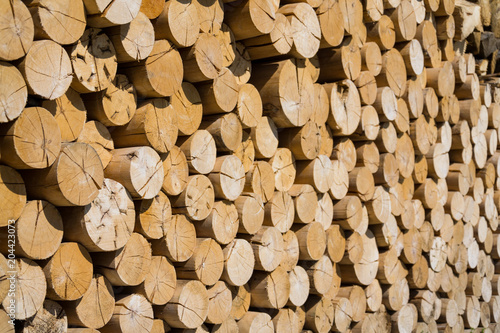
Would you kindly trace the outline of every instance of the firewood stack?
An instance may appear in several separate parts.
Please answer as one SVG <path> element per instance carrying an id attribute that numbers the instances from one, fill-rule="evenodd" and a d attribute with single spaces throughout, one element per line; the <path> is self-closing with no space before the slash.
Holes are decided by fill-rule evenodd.
<path id="1" fill-rule="evenodd" d="M 480 59 L 470 52 L 470 38 L 477 32 L 482 5 L 462 0 L 205 0 L 5 0 L 0 5 L 0 333 L 15 332 L 9 321 L 15 317 L 16 331 L 88 333 L 229 332 L 470 332 L 479 327 L 485 332 L 500 332 L 500 150 L 500 88 L 488 83 L 476 73 Z"/>

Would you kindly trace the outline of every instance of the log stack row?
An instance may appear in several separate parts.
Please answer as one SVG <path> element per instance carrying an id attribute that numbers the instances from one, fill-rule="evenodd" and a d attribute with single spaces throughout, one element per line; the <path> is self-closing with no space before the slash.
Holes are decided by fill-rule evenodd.
<path id="1" fill-rule="evenodd" d="M 500 89 L 478 77 L 476 59 L 465 42 L 479 27 L 475 21 L 482 6 L 462 0 L 168 0 L 72 0 L 65 3 L 53 0 L 12 0 L 0 2 L 0 332 L 20 332 L 152 332 L 462 332 L 467 331 L 500 332 L 500 150 Z"/>

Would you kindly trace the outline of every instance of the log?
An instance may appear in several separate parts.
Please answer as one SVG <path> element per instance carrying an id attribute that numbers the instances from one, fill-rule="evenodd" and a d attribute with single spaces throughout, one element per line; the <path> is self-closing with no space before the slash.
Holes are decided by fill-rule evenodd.
<path id="1" fill-rule="evenodd" d="M 181 150 L 185 155 L 187 159 L 190 171 L 195 173 L 206 174 L 210 173 L 214 168 L 216 161 L 216 145 L 213 136 L 206 130 L 198 130 L 189 137 L 181 137 L 177 142 Z"/>
<path id="2" fill-rule="evenodd" d="M 239 158 L 243 164 L 245 172 L 249 172 L 254 162 L 255 158 L 255 147 L 250 134 L 248 131 L 242 131 L 242 140 L 238 147 L 233 154 Z"/>
<path id="3" fill-rule="evenodd" d="M 401 309 L 396 312 L 391 316 L 391 320 L 395 326 L 392 327 L 399 332 L 413 331 L 412 330 L 415 326 L 416 328 L 418 315 L 416 306 L 412 304 L 405 304 Z"/>
<path id="4" fill-rule="evenodd" d="M 261 117 L 256 127 L 251 129 L 251 137 L 255 147 L 255 156 L 258 158 L 271 158 L 275 153 L 278 147 L 278 132 L 276 126 L 274 122 L 271 118 L 267 117 Z"/>
<path id="5" fill-rule="evenodd" d="M 2 95 L 0 99 L 2 106 L 0 109 L 0 123 L 5 123 L 16 119 L 21 113 L 26 105 L 28 92 L 26 83 L 21 73 L 17 68 L 10 64 L 5 62 L 0 62 L 0 84 Z"/>
<path id="6" fill-rule="evenodd" d="M 251 295 L 248 289 L 248 284 L 243 286 L 235 287 L 230 287 L 232 295 L 232 302 L 230 316 L 236 320 L 240 319 L 248 312 L 250 305 L 250 301 Z"/>
<path id="7" fill-rule="evenodd" d="M 385 122 L 389 121 L 393 121 L 396 119 L 398 111 L 398 105 L 396 96 L 393 90 L 389 87 L 378 87 L 375 100 L 373 106 L 377 111 L 380 120 Z"/>
<path id="8" fill-rule="evenodd" d="M 112 1 L 110 4 L 108 1 L 90 0 L 84 0 L 85 7 L 87 10 L 87 14 L 92 14 L 87 17 L 87 22 L 90 26 L 100 28 L 108 27 L 118 25 L 126 24 L 133 20 L 137 15 L 141 6 L 141 1 L 126 2 L 122 1 Z"/>
<path id="9" fill-rule="evenodd" d="M 15 169 L 2 165 L 0 168 L 0 194 L 4 199 L 3 208 L 0 214 L 0 226 L 4 227 L 8 225 L 9 220 L 17 220 L 21 215 L 24 209 L 26 202 L 26 190 L 24 182 L 20 174 Z"/>
<path id="10" fill-rule="evenodd" d="M 332 287 L 332 285 L 335 281 L 334 282 L 335 273 L 334 271 L 335 269 L 331 261 L 327 255 L 323 255 L 319 260 L 315 262 L 309 261 L 303 263 L 309 278 L 310 284 L 310 294 L 322 295 L 326 295 Z"/>
<path id="11" fill-rule="evenodd" d="M 11 61 L 16 60 L 26 55 L 32 45 L 34 36 L 34 23 L 29 11 L 24 3 L 20 1 L 13 1 L 15 2 L 2 4 L 0 11 L 3 13 L 2 18 L 2 24 L 5 28 L 4 33 L 1 34 L 1 39 L 5 41 L 0 51 L 0 59 L 4 61 Z M 16 33 L 11 32 L 16 31 Z"/>
<path id="12" fill-rule="evenodd" d="M 258 194 L 250 193 L 246 195 L 242 195 L 236 199 L 234 203 L 236 207 L 238 214 L 239 223 L 238 232 L 241 233 L 245 233 L 253 235 L 260 229 L 264 221 L 265 212 L 264 208 L 264 204 L 260 195 Z"/>
<path id="13" fill-rule="evenodd" d="M 21 115 L 14 121 L 1 127 L 0 132 L 1 145 L 3 153 L 1 157 L 2 162 L 18 169 L 39 169 L 46 168 L 52 165 L 58 156 L 61 145 L 61 134 L 56 120 L 46 109 L 39 107 L 31 107 L 25 109 Z M 32 121 L 34 116 L 39 121 Z"/>
<path id="14" fill-rule="evenodd" d="M 293 199 L 295 216 L 294 218 L 294 222 L 307 224 L 313 221 L 315 217 L 316 209 L 318 204 L 318 200 L 317 195 L 313 187 L 307 184 L 303 185 L 299 184 L 295 184 L 290 188 L 288 192 Z"/>
<path id="15" fill-rule="evenodd" d="M 362 71 L 356 81 L 354 82 L 359 92 L 361 103 L 363 105 L 370 105 L 374 103 L 376 98 L 377 87 L 375 77 L 368 71 Z"/>
<path id="16" fill-rule="evenodd" d="M 207 289 L 208 297 L 209 300 L 208 305 L 208 312 L 206 320 L 207 323 L 216 324 L 220 324 L 228 318 L 230 314 L 232 300 L 232 296 L 231 292 L 228 287 L 223 281 L 219 281 L 213 286 Z"/>
<path id="17" fill-rule="evenodd" d="M 229 69 L 221 69 L 212 82 L 199 85 L 198 90 L 200 94 L 201 100 L 204 106 L 203 111 L 204 114 L 218 114 L 232 111 L 237 104 L 238 98 L 238 85 L 234 75 Z"/>
<path id="18" fill-rule="evenodd" d="M 223 259 L 224 255 L 220 246 L 214 239 L 206 238 L 197 238 L 193 254 L 185 263 L 176 263 L 175 272 L 178 278 L 183 279 L 198 280 L 207 286 L 215 284 L 221 276 L 223 271 Z"/>
<path id="19" fill-rule="evenodd" d="M 226 200 L 221 201 L 216 201 L 211 212 L 205 220 L 200 223 L 196 223 L 195 225 L 197 236 L 211 238 L 222 244 L 228 244 L 234 239 L 238 230 L 238 213 L 234 204 Z"/>
<path id="20" fill-rule="evenodd" d="M 280 127 L 290 127 L 303 126 L 309 119 L 312 113 L 312 101 L 314 89 L 312 78 L 308 75 L 304 75 L 306 69 L 304 64 L 295 59 L 293 60 L 286 60 L 275 63 L 267 64 L 263 64 L 253 67 L 251 83 L 255 86 L 260 93 L 264 107 L 264 115 L 268 116 Z"/>
<path id="21" fill-rule="evenodd" d="M 97 271 L 105 276 L 113 286 L 134 286 L 143 282 L 150 267 L 152 253 L 150 245 L 144 237 L 137 233 L 133 233 L 123 248 L 118 250 L 99 254 L 93 257 L 93 261 L 98 268 Z"/>
<path id="22" fill-rule="evenodd" d="M 114 81 L 117 70 L 116 53 L 115 49 L 111 41 L 105 33 L 101 29 L 89 28 L 83 34 L 76 44 L 68 48 L 68 52 L 70 56 L 74 74 L 71 87 L 79 93 L 86 93 L 97 92 L 106 89 Z"/>
<path id="23" fill-rule="evenodd" d="M 11 313 L 16 320 L 25 320 L 35 315 L 38 311 L 42 309 L 45 296 L 46 296 L 46 281 L 42 270 L 38 264 L 30 259 L 19 258 L 10 264 L 12 268 L 17 272 L 11 282 L 15 284 L 15 292 L 9 292 L 2 302 L 2 306 L 9 311 L 9 318 Z M 15 304 L 15 308 L 12 310 L 11 304 Z"/>
<path id="24" fill-rule="evenodd" d="M 192 83 L 205 81 L 216 78 L 219 72 L 222 68 L 222 64 L 223 60 L 221 48 L 216 37 L 206 33 L 200 35 L 194 44 L 189 48 L 182 50 L 182 61 L 184 68 L 184 72 L 185 80 Z"/>
<path id="25" fill-rule="evenodd" d="M 122 332 L 142 332 L 140 333 L 150 332 L 153 326 L 153 309 L 150 303 L 144 296 L 137 294 L 131 294 L 129 295 L 117 295 L 112 317 L 108 323 L 100 329 L 100 332 L 106 333 L 119 331 Z"/>
<path id="26" fill-rule="evenodd" d="M 163 165 L 159 156 L 152 148 L 145 146 L 135 147 L 116 149 L 112 152 L 113 156 L 105 171 L 105 177 L 114 179 L 122 183 L 134 198 L 150 199 L 157 195 L 161 188 L 164 176 Z"/>
<path id="27" fill-rule="evenodd" d="M 180 135 L 191 135 L 197 130 L 201 122 L 203 113 L 203 108 L 199 94 L 196 88 L 190 82 L 183 82 L 180 87 L 173 96 L 171 96 L 170 102 L 175 111 L 176 121 L 176 125 Z"/>
<path id="28" fill-rule="evenodd" d="M 192 257 L 196 246 L 196 233 L 194 225 L 183 215 L 179 214 L 180 215 L 174 215 L 165 236 L 158 240 L 152 240 L 151 243 L 152 254 L 156 256 L 160 255 L 165 256 L 170 260 L 174 262 L 183 262 Z"/>
<path id="29" fill-rule="evenodd" d="M 32 170 L 26 173 L 25 178 L 26 183 L 29 183 L 28 193 L 35 198 L 45 199 L 54 204 L 60 206 L 64 206 L 85 205 L 91 202 L 98 194 L 98 190 L 102 185 L 104 177 L 101 162 L 95 150 L 89 145 L 82 143 L 67 143 L 62 145 L 61 152 L 55 161 L 49 168 L 38 170 Z M 75 184 L 79 184 L 79 192 L 73 191 Z"/>
<path id="30" fill-rule="evenodd" d="M 276 191 L 270 200 L 265 205 L 264 225 L 276 227 L 279 231 L 283 233 L 289 230 L 294 222 L 295 210 L 294 203 L 292 198 L 288 192 L 284 192 Z"/>
<path id="31" fill-rule="evenodd" d="M 199 35 L 200 25 L 200 20 L 197 6 L 191 1 L 184 2 L 178 1 L 166 1 L 154 23 L 155 39 L 167 39 L 173 42 L 176 46 L 180 48 L 192 46 L 196 41 Z"/>
<path id="32" fill-rule="evenodd" d="M 85 124 L 76 142 L 81 142 L 86 143 L 92 147 L 97 153 L 101 161 L 104 169 L 107 166 L 112 158 L 111 150 L 113 150 L 114 146 L 111 135 L 106 127 L 101 123 L 97 121 L 89 121 L 85 123 Z"/>
<path id="33" fill-rule="evenodd" d="M 289 299 L 287 305 L 291 306 L 295 306 L 299 307 L 305 304 L 308 298 L 309 294 L 309 289 L 310 285 L 309 276 L 305 269 L 301 266 L 296 266 L 289 272 L 290 290 L 290 294 Z"/>
<path id="34" fill-rule="evenodd" d="M 299 245 L 299 258 L 302 260 L 319 260 L 325 251 L 327 243 L 326 240 L 326 234 L 322 226 L 319 222 L 314 222 L 301 226 L 300 224 L 292 227 L 292 229 L 295 233 L 297 237 Z"/>
<path id="35" fill-rule="evenodd" d="M 26 320 L 23 324 L 19 325 L 22 329 L 22 332 L 32 332 L 43 331 L 58 332 L 67 331 L 68 324 L 65 312 L 59 304 L 50 300 L 45 300 L 43 303 L 43 307 L 32 317 Z"/>
<path id="36" fill-rule="evenodd" d="M 173 295 L 176 285 L 176 271 L 173 265 L 169 262 L 167 258 L 160 256 L 152 256 L 149 270 L 148 271 L 143 283 L 135 287 L 129 288 L 134 292 L 143 296 L 153 305 L 163 305 L 167 303 Z"/>
<path id="37" fill-rule="evenodd" d="M 350 135 L 356 130 L 359 124 L 361 116 L 361 102 L 359 93 L 353 81 L 346 80 L 340 83 L 326 84 L 324 86 L 328 95 L 330 96 L 330 100 L 331 112 L 329 113 L 327 122 L 332 130 L 332 134 L 337 136 L 344 135 Z"/>
<path id="38" fill-rule="evenodd" d="M 92 279 L 89 287 L 82 297 L 80 299 L 70 302 L 65 302 L 62 304 L 70 325 L 76 325 L 96 329 L 103 327 L 112 318 L 115 301 L 113 290 L 109 282 L 101 275 L 95 274 Z"/>
<path id="39" fill-rule="evenodd" d="M 365 234 L 361 235 L 364 249 L 362 259 L 358 264 L 350 265 L 341 265 L 342 274 L 342 278 L 347 282 L 365 285 L 370 285 L 375 278 L 377 272 L 379 255 L 375 238 L 373 233 L 368 229 Z"/>
<path id="40" fill-rule="evenodd" d="M 237 107 L 236 111 L 242 126 L 245 128 L 252 128 L 257 126 L 258 122 L 262 115 L 262 102 L 259 91 L 251 84 L 243 84 L 238 91 L 238 96 Z"/>
<path id="41" fill-rule="evenodd" d="M 249 192 L 257 194 L 261 197 L 263 202 L 267 202 L 273 198 L 274 191 L 275 187 L 275 179 L 274 172 L 272 166 L 268 163 L 264 161 L 258 161 L 254 162 L 245 176 L 245 185 L 243 191 L 248 193 Z"/>
<path id="42" fill-rule="evenodd" d="M 251 244 L 254 253 L 255 261 L 254 270 L 271 272 L 275 270 L 282 261 L 284 245 L 283 238 L 277 228 L 273 227 L 263 226 L 255 235 L 247 236 L 242 235 L 242 238 L 247 240 Z"/>
<path id="43" fill-rule="evenodd" d="M 277 12 L 285 15 L 290 23 L 292 34 L 293 45 L 289 53 L 295 57 L 300 58 L 310 58 L 314 56 L 320 47 L 321 35 L 321 30 L 319 21 L 313 8 L 309 4 L 301 2 L 289 4 L 280 7 Z"/>
<path id="44" fill-rule="evenodd" d="M 272 319 L 270 315 L 266 313 L 252 311 L 248 311 L 238 322 L 238 328 L 239 332 L 244 333 L 255 333 L 257 332 L 270 333 L 274 332 L 274 325 Z"/>
<path id="45" fill-rule="evenodd" d="M 200 281 L 186 280 L 178 280 L 171 302 L 166 304 L 158 315 L 160 319 L 165 320 L 170 327 L 189 329 L 195 328 L 201 325 L 207 317 L 209 304 L 208 293 L 204 285 Z M 189 312 L 185 310 L 189 308 Z"/>
<path id="46" fill-rule="evenodd" d="M 248 282 L 252 275 L 255 262 L 255 258 L 253 254 L 252 246 L 244 239 L 236 239 L 223 248 L 224 256 L 224 270 L 220 279 L 232 286 L 242 286 Z M 241 260 L 241 258 L 245 258 L 247 260 Z"/>
<path id="47" fill-rule="evenodd" d="M 30 1 L 26 4 L 33 18 L 34 28 L 34 35 L 35 39 L 50 39 L 61 45 L 67 45 L 76 42 L 84 33 L 86 22 L 84 6 L 82 1 L 75 1 L 68 6 L 64 6 L 58 2 L 44 0 L 46 1 Z"/>
<path id="48" fill-rule="evenodd" d="M 93 275 L 92 259 L 86 249 L 81 245 L 77 243 L 63 243 L 55 253 L 49 260 L 42 264 L 43 271 L 45 275 L 47 283 L 47 298 L 55 300 L 73 301 L 82 297 L 90 287 Z"/>
<path id="49" fill-rule="evenodd" d="M 278 16 L 276 12 L 277 8 L 276 2 L 267 0 L 268 1 L 264 1 L 254 1 L 242 2 L 228 5 L 225 14 L 225 18 L 227 23 L 233 32 L 237 40 L 247 39 L 272 33 L 272 32 L 279 20 Z"/>
<path id="50" fill-rule="evenodd" d="M 278 266 L 273 272 L 255 272 L 249 282 L 249 289 L 252 295 L 250 302 L 251 306 L 274 309 L 282 308 L 286 303 L 289 297 L 290 291 L 290 284 L 287 272 L 282 267 Z"/>
<path id="51" fill-rule="evenodd" d="M 290 21 L 286 17 L 286 16 L 280 13 L 275 13 L 274 22 L 274 26 L 269 34 L 262 35 L 247 39 L 244 42 L 248 54 L 252 60 L 267 58 L 271 56 L 278 56 L 286 54 L 291 50 L 293 42 L 291 31 Z M 245 7 L 249 5 L 249 3 L 245 3 Z M 268 21 L 269 17 L 264 20 Z M 276 9 L 272 9 L 273 12 Z M 246 33 L 246 31 L 241 33 Z"/>
<path id="52" fill-rule="evenodd" d="M 339 2 L 332 1 L 323 1 L 316 10 L 321 30 L 321 39 L 320 48 L 331 47 L 335 47 L 339 45 L 344 38 L 344 20 L 342 16 L 342 13 Z"/>
<path id="53" fill-rule="evenodd" d="M 315 297 L 308 300 L 304 307 L 305 315 L 305 323 L 304 327 L 311 329 L 317 332 L 327 332 L 331 329 L 334 322 L 335 314 L 335 310 L 334 305 L 330 299 L 324 298 Z"/>
<path id="54" fill-rule="evenodd" d="M 352 194 L 352 195 L 356 195 L 364 202 L 371 200 L 373 198 L 375 187 L 374 182 L 374 178 L 372 174 L 368 168 L 364 167 L 355 167 L 349 174 L 349 188 L 348 192 Z"/>
<path id="55" fill-rule="evenodd" d="M 167 196 L 164 193 L 160 192 L 153 199 L 149 199 L 136 202 L 137 213 L 136 218 L 136 223 L 134 229 L 134 231 L 139 233 L 148 239 L 158 239 L 164 236 L 170 224 L 172 216 L 172 210 L 170 202 Z"/>
<path id="56" fill-rule="evenodd" d="M 294 157 L 291 151 L 287 148 L 278 148 L 275 153 L 273 157 L 268 161 L 271 166 L 274 174 L 274 182 L 276 190 L 281 191 L 287 191 L 291 188 L 295 181 L 296 175 L 296 162 Z"/>
<path id="57" fill-rule="evenodd" d="M 362 22 L 363 18 L 363 5 L 361 1 L 347 0 L 345 1 L 343 0 L 339 2 L 341 11 L 343 16 L 345 32 L 350 35 L 355 44 L 361 47 L 365 43 L 367 34 L 367 30 Z"/>
<path id="58" fill-rule="evenodd" d="M 105 179 L 103 185 L 96 199 L 86 206 L 69 208 L 61 210 L 61 213 L 66 226 L 64 236 L 67 240 L 80 242 L 88 251 L 95 252 L 113 251 L 123 247 L 128 240 L 134 228 L 135 216 L 135 211 L 132 199 L 124 187 L 119 183 L 110 179 Z"/>
<path id="59" fill-rule="evenodd" d="M 394 24 L 390 17 L 386 15 L 381 15 L 379 20 L 367 24 L 367 41 L 376 43 L 381 50 L 390 50 L 394 45 L 396 41 L 396 34 L 394 30 Z"/>
<path id="60" fill-rule="evenodd" d="M 404 64 L 404 60 L 400 53 L 394 49 L 385 53 L 382 58 L 382 69 L 380 75 L 376 77 L 377 81 L 377 84 L 379 87 L 388 86 L 393 90 L 397 97 L 402 97 L 406 89 L 406 68 Z"/>
<path id="61" fill-rule="evenodd" d="M 182 60 L 179 53 L 173 44 L 165 39 L 154 41 L 153 48 L 149 56 L 144 60 L 128 63 L 121 66 L 123 73 L 127 75 L 131 82 L 137 90 L 138 95 L 145 97 L 162 97 L 174 95 L 180 88 L 182 83 L 183 73 Z M 188 77 L 186 72 L 186 79 Z"/>
<path id="62" fill-rule="evenodd" d="M 245 174 L 242 162 L 239 158 L 233 155 L 225 155 L 217 158 L 213 170 L 208 176 L 213 185 L 216 198 L 229 200 L 233 201 L 237 199 L 244 189 L 245 179 Z"/>
<path id="63" fill-rule="evenodd" d="M 319 125 L 310 120 L 302 127 L 290 128 L 280 132 L 279 137 L 280 146 L 288 148 L 293 154 L 296 160 L 312 160 L 318 156 L 321 145 L 321 137 Z"/>
<path id="64" fill-rule="evenodd" d="M 188 180 L 189 175 L 189 171 L 188 164 L 186 157 L 182 151 L 177 146 L 173 146 L 168 153 L 164 154 L 160 156 L 163 161 L 163 168 L 165 172 L 163 181 L 162 190 L 169 195 L 179 195 L 186 188 Z"/>
<path id="65" fill-rule="evenodd" d="M 359 47 L 351 40 L 345 40 L 339 48 L 323 49 L 318 52 L 318 58 L 320 63 L 320 67 L 325 70 L 320 72 L 319 81 L 322 82 L 332 82 L 346 79 L 351 80 L 356 80 L 359 76 L 361 71 L 362 61 L 361 53 Z"/>
<path id="66" fill-rule="evenodd" d="M 166 153 L 170 151 L 176 142 L 178 132 L 175 120 L 174 107 L 164 99 L 154 99 L 139 104 L 137 110 L 130 116 L 126 117 L 126 125 L 115 128 L 111 133 L 115 147 L 120 148 L 136 146 L 150 146 L 159 153 Z"/>
<path id="67" fill-rule="evenodd" d="M 211 33 L 216 34 L 221 28 L 222 23 L 224 16 L 224 10 L 223 1 L 219 0 L 218 1 L 206 0 L 197 0 L 193 2 L 198 12 L 198 14 L 200 25 L 200 29 L 202 33 Z"/>

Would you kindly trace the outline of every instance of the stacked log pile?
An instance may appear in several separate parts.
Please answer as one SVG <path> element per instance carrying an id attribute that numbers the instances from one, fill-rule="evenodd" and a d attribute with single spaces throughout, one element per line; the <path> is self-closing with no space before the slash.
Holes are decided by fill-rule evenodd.
<path id="1" fill-rule="evenodd" d="M 90 0 L 4 0 L 0 8 L 0 332 L 27 332 L 340 332 L 474 332 L 500 332 L 500 126 L 500 88 L 477 74 L 481 60 L 471 50 L 471 40 L 481 27 L 481 5 L 460 0 Z"/>

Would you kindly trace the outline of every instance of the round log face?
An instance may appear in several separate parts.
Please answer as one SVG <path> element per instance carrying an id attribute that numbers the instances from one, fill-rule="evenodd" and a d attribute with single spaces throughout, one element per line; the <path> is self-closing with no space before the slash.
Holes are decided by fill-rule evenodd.
<path id="1" fill-rule="evenodd" d="M 34 34 L 34 27 L 33 20 L 28 9 L 24 3 L 17 1 L 16 2 L 10 3 L 4 2 L 0 7 L 1 19 L 1 26 L 6 28 L 1 30 L 0 37 L 3 42 L 0 48 L 0 59 L 6 61 L 11 61 L 16 60 L 24 56 L 29 50 L 33 42 Z"/>

